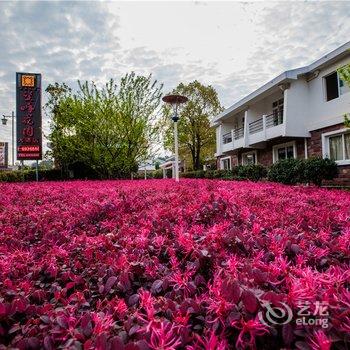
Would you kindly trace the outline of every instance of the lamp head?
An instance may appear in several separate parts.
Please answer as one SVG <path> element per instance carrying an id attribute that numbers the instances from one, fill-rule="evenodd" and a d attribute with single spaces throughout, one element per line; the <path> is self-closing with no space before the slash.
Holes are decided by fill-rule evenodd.
<path id="1" fill-rule="evenodd" d="M 173 114 L 172 120 L 176 123 L 179 119 L 177 112 L 177 110 L 180 104 L 186 103 L 188 100 L 189 99 L 185 96 L 173 94 L 174 95 L 167 95 L 162 98 L 163 102 L 167 103 L 167 104 L 171 105 L 174 111 L 174 116 Z"/>
<path id="2" fill-rule="evenodd" d="M 7 125 L 7 119 L 4 115 L 2 119 L 1 118 L 2 122 L 2 125 Z"/>

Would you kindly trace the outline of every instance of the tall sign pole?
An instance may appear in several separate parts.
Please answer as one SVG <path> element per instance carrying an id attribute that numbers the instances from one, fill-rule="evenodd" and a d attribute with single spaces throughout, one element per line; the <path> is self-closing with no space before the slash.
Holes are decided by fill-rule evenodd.
<path id="1" fill-rule="evenodd" d="M 15 139 L 14 132 L 15 134 L 14 127 L 14 119 L 15 117 L 14 112 L 13 110 L 11 115 L 12 119 L 12 165 L 14 168 L 15 160 L 15 152 L 14 137 Z"/>
<path id="2" fill-rule="evenodd" d="M 35 160 L 38 168 L 38 160 L 42 160 L 42 124 L 41 101 L 41 74 L 31 73 L 16 73 L 16 95 L 17 137 L 17 159 L 23 162 L 25 160 Z"/>

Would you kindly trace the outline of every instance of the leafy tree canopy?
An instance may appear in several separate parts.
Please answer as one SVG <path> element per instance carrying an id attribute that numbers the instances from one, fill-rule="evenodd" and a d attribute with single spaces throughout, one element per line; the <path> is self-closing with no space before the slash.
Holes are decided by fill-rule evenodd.
<path id="1" fill-rule="evenodd" d="M 65 84 L 58 84 L 50 85 L 46 90 L 50 96 L 46 108 L 52 119 L 50 139 L 51 145 L 51 153 L 57 164 L 66 170 L 78 165 L 89 169 L 100 177 L 104 178 L 128 176 L 131 172 L 136 170 L 138 162 L 147 158 L 152 146 L 156 141 L 158 133 L 156 120 L 160 102 L 162 85 L 153 80 L 151 74 L 147 77 L 131 73 L 124 76 L 120 81 L 119 85 L 112 79 L 101 88 L 97 87 L 95 83 L 79 82 L 79 90 L 75 93 Z"/>
<path id="2" fill-rule="evenodd" d="M 179 112 L 178 130 L 179 148 L 179 152 L 180 158 L 189 161 L 193 169 L 197 170 L 200 169 L 203 162 L 207 157 L 212 157 L 215 151 L 215 130 L 210 127 L 210 119 L 219 113 L 224 109 L 220 104 L 216 90 L 211 85 L 205 86 L 196 80 L 188 84 L 181 83 L 170 93 L 184 95 L 189 99 L 187 103 L 182 106 Z M 174 145 L 173 126 L 173 122 L 171 119 L 173 112 L 169 106 L 164 106 L 163 111 L 163 120 L 162 118 L 163 127 L 164 145 L 166 149 L 173 150 Z"/>
<path id="3" fill-rule="evenodd" d="M 343 81 L 350 87 L 350 64 L 346 64 L 348 65 L 343 66 L 337 70 L 340 78 Z M 348 127 L 350 128 L 350 123 L 349 114 L 345 114 L 344 119 L 344 124 Z"/>

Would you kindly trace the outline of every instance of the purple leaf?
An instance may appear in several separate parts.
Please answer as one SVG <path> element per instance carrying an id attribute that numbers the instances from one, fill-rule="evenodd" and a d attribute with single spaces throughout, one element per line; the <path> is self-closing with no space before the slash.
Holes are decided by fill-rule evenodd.
<path id="1" fill-rule="evenodd" d="M 54 348 L 54 344 L 52 338 L 50 336 L 46 336 L 44 339 L 43 343 L 44 347 L 45 350 L 53 350 Z"/>
<path id="2" fill-rule="evenodd" d="M 118 278 L 114 276 L 110 276 L 112 277 L 109 277 L 105 285 L 104 291 L 105 293 L 109 293 L 109 292 L 112 288 L 115 283 L 116 283 L 117 279 Z"/>
<path id="3" fill-rule="evenodd" d="M 58 316 L 56 320 L 59 326 L 65 329 L 69 328 L 68 327 L 68 322 L 65 316 Z"/>
<path id="4" fill-rule="evenodd" d="M 125 350 L 125 348 L 123 342 L 120 337 L 117 336 L 112 338 L 109 341 L 109 349 L 112 350 Z"/>
<path id="5" fill-rule="evenodd" d="M 161 280 L 155 280 L 152 285 L 151 289 L 151 293 L 153 294 L 157 294 L 161 291 L 163 283 L 163 281 Z"/>
<path id="6" fill-rule="evenodd" d="M 242 296 L 241 298 L 246 310 L 251 313 L 255 313 L 258 308 L 259 304 L 256 297 L 255 296 L 252 292 L 248 290 L 249 291 L 243 291 Z"/>
<path id="7" fill-rule="evenodd" d="M 130 343 L 128 343 L 125 347 L 124 349 L 127 350 L 140 350 L 140 348 L 136 343 L 132 342 Z"/>
<path id="8" fill-rule="evenodd" d="M 239 284 L 236 282 L 225 280 L 224 280 L 221 287 L 221 293 L 224 299 L 235 304 L 237 304 L 240 298 L 241 294 L 241 290 Z"/>
<path id="9" fill-rule="evenodd" d="M 291 345 L 295 337 L 294 334 L 293 330 L 293 326 L 289 323 L 282 325 L 282 334 L 284 342 L 289 346 Z"/>
<path id="10" fill-rule="evenodd" d="M 296 343 L 295 341 L 295 345 L 298 350 L 310 350 L 310 349 L 309 345 L 305 342 L 301 341 L 297 341 Z"/>

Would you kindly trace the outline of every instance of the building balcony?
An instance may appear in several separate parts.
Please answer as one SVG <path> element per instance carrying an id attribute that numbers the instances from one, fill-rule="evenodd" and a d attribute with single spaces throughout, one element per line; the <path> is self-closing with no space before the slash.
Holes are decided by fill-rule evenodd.
<path id="1" fill-rule="evenodd" d="M 237 148 L 243 147 L 244 143 L 244 127 L 238 127 L 240 128 L 235 128 L 230 131 L 231 132 L 225 133 L 222 137 L 222 150 L 223 152 L 227 152 L 233 150 Z"/>
<path id="2" fill-rule="evenodd" d="M 283 110 L 281 110 L 270 114 L 261 116 L 250 122 L 246 122 L 244 126 L 234 128 L 222 135 L 221 142 L 221 152 L 225 153 L 240 148 L 248 148 L 255 147 L 256 144 L 281 136 L 285 135 L 285 128 L 283 114 Z"/>
<path id="3" fill-rule="evenodd" d="M 251 145 L 271 139 L 276 138 L 274 137 L 282 136 L 284 131 L 283 116 L 283 111 L 278 112 L 269 115 L 265 115 L 253 121 L 248 124 L 248 144 Z"/>

